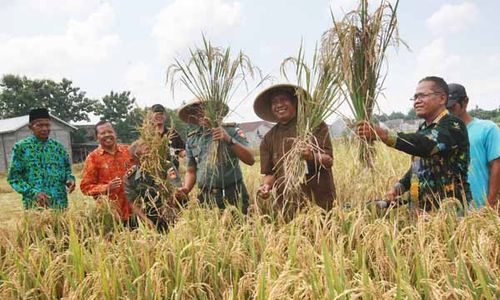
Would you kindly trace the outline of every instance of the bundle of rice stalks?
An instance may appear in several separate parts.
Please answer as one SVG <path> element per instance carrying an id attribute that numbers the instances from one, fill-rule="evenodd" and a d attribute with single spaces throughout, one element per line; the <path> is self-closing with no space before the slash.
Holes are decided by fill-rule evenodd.
<path id="1" fill-rule="evenodd" d="M 233 58 L 230 47 L 226 49 L 213 46 L 203 35 L 203 43 L 202 47 L 189 50 L 189 59 L 186 61 L 176 59 L 174 64 L 169 66 L 167 72 L 167 82 L 170 82 L 173 92 L 175 89 L 175 85 L 179 82 L 185 87 L 198 99 L 202 102 L 201 108 L 204 116 L 212 128 L 222 126 L 222 122 L 227 112 L 228 103 L 243 83 L 248 90 L 247 81 L 247 77 L 254 78 L 257 73 L 261 78 L 260 70 L 253 65 L 248 56 L 239 51 Z M 219 156 L 217 154 L 220 142 L 211 144 L 209 152 L 209 162 L 216 166 Z"/>
<path id="2" fill-rule="evenodd" d="M 289 80 L 287 73 L 287 67 L 291 66 L 294 72 L 294 76 L 298 87 L 295 92 L 297 97 L 297 112 L 296 116 L 297 120 L 296 130 L 297 134 L 293 141 L 293 146 L 281 159 L 281 163 L 284 169 L 285 177 L 283 183 L 284 199 L 293 199 L 300 195 L 302 190 L 301 186 L 306 183 L 307 165 L 302 156 L 303 149 L 308 149 L 315 153 L 325 153 L 314 134 L 319 125 L 335 112 L 341 103 L 339 95 L 339 77 L 336 71 L 336 62 L 332 57 L 321 55 L 316 48 L 312 60 L 312 64 L 310 67 L 305 58 L 305 53 L 301 45 L 297 57 L 290 57 L 284 60 L 281 65 L 281 71 L 284 77 Z"/>
<path id="3" fill-rule="evenodd" d="M 333 27 L 323 34 L 322 43 L 322 53 L 336 53 L 332 57 L 338 61 L 338 70 L 342 75 L 342 91 L 354 116 L 356 123 L 364 121 L 370 122 L 377 99 L 382 90 L 386 74 L 383 68 L 386 57 L 386 50 L 391 46 L 398 47 L 401 42 L 398 34 L 396 13 L 399 1 L 393 6 L 388 1 L 383 0 L 378 8 L 370 15 L 367 0 L 361 0 L 359 7 L 344 16 L 341 21 L 336 21 L 332 13 Z M 360 159 L 367 166 L 373 166 L 373 147 L 365 141 L 361 142 Z"/>
<path id="4" fill-rule="evenodd" d="M 176 210 L 185 199 L 176 193 L 176 183 L 180 183 L 179 173 L 173 162 L 174 156 L 169 145 L 169 140 L 174 133 L 171 130 L 165 134 L 160 134 L 153 122 L 153 112 L 148 112 L 145 117 L 142 126 L 138 129 L 140 133 L 140 142 L 146 146 L 148 150 L 147 155 L 140 156 L 140 169 L 143 175 L 151 177 L 156 186 L 155 195 L 147 195 L 143 201 L 149 203 L 143 203 L 143 206 L 153 207 L 159 216 L 170 221 L 176 216 Z M 156 199 L 161 199 L 160 204 Z"/>

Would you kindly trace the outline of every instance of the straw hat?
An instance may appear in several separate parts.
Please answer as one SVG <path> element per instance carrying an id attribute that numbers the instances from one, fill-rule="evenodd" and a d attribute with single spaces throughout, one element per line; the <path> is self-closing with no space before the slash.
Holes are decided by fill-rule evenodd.
<path id="1" fill-rule="evenodd" d="M 271 107 L 271 98 L 275 95 L 275 93 L 279 91 L 283 91 L 289 93 L 293 95 L 297 95 L 297 90 L 299 90 L 304 93 L 306 93 L 304 89 L 296 85 L 290 84 L 276 84 L 266 89 L 259 94 L 256 98 L 254 102 L 254 112 L 262 119 L 269 122 L 277 123 L 278 121 L 272 112 Z"/>
<path id="2" fill-rule="evenodd" d="M 192 124 L 198 124 L 198 119 L 196 116 L 197 112 L 202 108 L 202 105 L 206 105 L 205 104 L 210 101 L 203 101 L 196 98 L 195 98 L 180 108 L 177 113 L 180 119 L 184 122 Z M 228 106 L 226 104 L 222 103 L 221 102 L 222 108 L 221 116 L 225 116 L 228 114 L 229 110 Z"/>

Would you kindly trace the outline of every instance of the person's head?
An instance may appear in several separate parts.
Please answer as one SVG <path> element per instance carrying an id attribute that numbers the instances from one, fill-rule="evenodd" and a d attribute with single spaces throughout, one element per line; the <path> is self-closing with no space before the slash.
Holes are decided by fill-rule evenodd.
<path id="1" fill-rule="evenodd" d="M 417 116 L 424 119 L 428 122 L 432 121 L 440 112 L 446 108 L 449 92 L 447 83 L 442 78 L 434 76 L 430 76 L 422 79 L 418 83 L 414 97 L 412 99 L 414 102 L 414 108 Z"/>
<path id="2" fill-rule="evenodd" d="M 273 115 L 279 123 L 286 124 L 296 116 L 297 112 L 297 103 L 298 101 L 296 96 L 287 90 L 275 90 L 270 95 L 271 111 Z"/>
<path id="3" fill-rule="evenodd" d="M 99 144 L 104 148 L 113 148 L 116 144 L 116 133 L 112 125 L 109 121 L 104 120 L 100 120 L 95 126 L 95 128 L 96 138 Z"/>
<path id="4" fill-rule="evenodd" d="M 213 124 L 210 124 L 210 120 L 206 114 L 206 111 L 216 114 L 218 116 L 211 116 L 216 119 L 221 119 L 228 114 L 229 110 L 228 106 L 226 104 L 214 101 L 203 101 L 196 99 L 194 99 L 179 109 L 177 114 L 182 121 L 191 124 L 193 124 L 205 127 L 212 127 Z"/>
<path id="5" fill-rule="evenodd" d="M 467 106 L 469 100 L 464 86 L 454 83 L 448 84 L 449 90 L 449 96 L 447 104 L 447 109 L 452 113 L 462 118 L 467 111 Z"/>
<path id="6" fill-rule="evenodd" d="M 296 118 L 297 113 L 299 98 L 302 99 L 302 97 L 310 98 L 310 95 L 302 88 L 296 85 L 285 83 L 277 84 L 267 88 L 257 95 L 253 107 L 256 114 L 262 119 L 269 122 L 275 122 L 285 124 Z"/>
<path id="7" fill-rule="evenodd" d="M 130 145 L 129 150 L 130 155 L 134 161 L 134 162 L 139 163 L 140 163 L 143 158 L 149 154 L 150 150 L 149 146 L 148 146 L 144 140 L 140 139 L 135 141 Z"/>
<path id="8" fill-rule="evenodd" d="M 152 120 L 155 125 L 160 125 L 161 123 L 162 127 L 166 121 L 167 121 L 168 117 L 166 110 L 163 105 L 159 104 L 155 104 L 151 107 L 152 115 Z"/>
<path id="9" fill-rule="evenodd" d="M 49 113 L 47 109 L 43 108 L 38 108 L 30 111 L 29 116 L 29 123 L 28 127 L 32 132 L 34 136 L 40 140 L 44 141 L 48 139 L 50 134 L 51 124 L 51 118 Z"/>

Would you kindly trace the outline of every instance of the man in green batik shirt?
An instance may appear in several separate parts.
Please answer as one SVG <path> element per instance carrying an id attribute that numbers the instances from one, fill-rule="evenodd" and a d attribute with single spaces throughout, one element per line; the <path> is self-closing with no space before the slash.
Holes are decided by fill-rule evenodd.
<path id="1" fill-rule="evenodd" d="M 245 214 L 249 205 L 249 197 L 243 179 L 239 163 L 240 160 L 249 166 L 255 162 L 253 152 L 242 130 L 233 125 L 225 125 L 213 128 L 205 117 L 203 107 L 206 103 L 196 100 L 181 108 L 178 113 L 180 119 L 187 123 L 199 126 L 189 134 L 186 144 L 187 169 L 183 186 L 178 190 L 188 195 L 197 181 L 200 192 L 197 199 L 202 203 L 213 202 L 221 209 L 225 208 L 225 202 L 237 206 Z M 218 151 L 218 160 L 215 166 L 211 166 L 209 161 L 209 147 L 215 142 L 221 142 Z M 220 115 L 226 115 L 229 107 L 225 106 L 221 110 Z"/>
<path id="2" fill-rule="evenodd" d="M 38 207 L 43 208 L 66 208 L 68 204 L 67 192 L 72 192 L 75 187 L 75 178 L 71 173 L 71 167 L 68 155 L 65 149 L 58 141 L 54 140 L 49 137 L 51 124 L 51 118 L 47 109 L 43 108 L 31 110 L 29 114 L 29 127 L 33 135 L 17 142 L 12 149 L 12 159 L 9 167 L 8 176 L 8 182 L 18 193 L 22 194 L 22 200 L 23 204 L 26 209 Z"/>
<path id="3" fill-rule="evenodd" d="M 448 86 L 442 78 L 431 76 L 421 80 L 417 86 L 415 95 L 411 99 L 417 116 L 426 120 L 419 127 L 417 133 L 395 133 L 365 122 L 358 125 L 357 131 L 359 136 L 372 140 L 377 136 L 387 145 L 412 155 L 412 165 L 406 173 L 386 194 L 386 199 L 390 202 L 395 201 L 397 196 L 405 192 L 409 192 L 411 204 L 426 211 L 440 207 L 441 201 L 447 198 L 456 198 L 466 207 L 472 198 L 469 185 L 467 181 L 467 175 L 470 158 L 469 153 L 469 141 L 466 127 L 462 120 L 448 112 L 446 106 L 449 94 Z"/>

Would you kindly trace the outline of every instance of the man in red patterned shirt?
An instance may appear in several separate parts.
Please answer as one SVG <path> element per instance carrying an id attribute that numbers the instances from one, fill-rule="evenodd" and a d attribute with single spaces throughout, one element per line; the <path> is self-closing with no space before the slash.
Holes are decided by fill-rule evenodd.
<path id="1" fill-rule="evenodd" d="M 99 147 L 90 153 L 86 159 L 80 188 L 83 194 L 93 196 L 96 200 L 101 196 L 108 196 L 110 201 L 122 220 L 129 220 L 131 212 L 131 207 L 126 197 L 124 189 L 123 178 L 128 168 L 132 166 L 132 162 L 127 145 L 118 145 L 116 139 L 116 133 L 110 123 L 106 121 L 101 121 L 96 124 L 95 128 L 97 141 L 99 142 Z"/>

